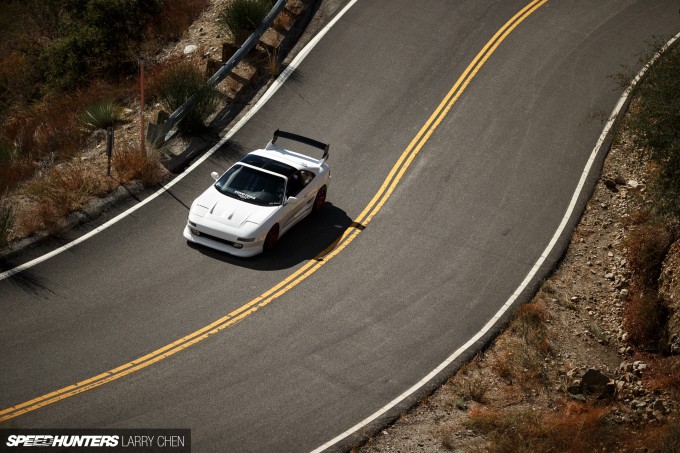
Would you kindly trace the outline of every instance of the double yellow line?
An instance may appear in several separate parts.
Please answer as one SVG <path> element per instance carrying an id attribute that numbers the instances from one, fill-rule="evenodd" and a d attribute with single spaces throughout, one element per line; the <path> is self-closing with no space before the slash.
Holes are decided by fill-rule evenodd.
<path id="1" fill-rule="evenodd" d="M 505 39 L 520 23 L 544 4 L 548 0 L 534 0 L 517 13 L 497 32 L 472 61 L 437 108 L 398 159 L 376 194 L 352 224 L 343 233 L 339 239 L 276 286 L 225 316 L 202 328 L 144 356 L 101 374 L 9 408 L 0 411 L 0 422 L 5 421 L 103 385 L 140 370 L 175 354 L 239 322 L 283 295 L 313 274 L 350 244 L 380 210 L 389 198 L 416 156 L 483 65 Z"/>

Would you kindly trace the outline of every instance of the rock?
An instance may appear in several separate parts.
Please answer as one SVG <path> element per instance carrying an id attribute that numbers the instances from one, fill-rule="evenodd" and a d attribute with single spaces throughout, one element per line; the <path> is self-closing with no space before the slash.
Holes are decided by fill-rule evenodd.
<path id="1" fill-rule="evenodd" d="M 634 361 L 634 366 L 635 372 L 639 375 L 645 370 L 647 369 L 647 364 L 637 361 L 635 363 Z"/>
<path id="2" fill-rule="evenodd" d="M 608 189 L 613 192 L 618 192 L 618 190 L 617 185 L 615 181 L 610 179 L 605 179 L 603 182 L 607 189 Z"/>
<path id="3" fill-rule="evenodd" d="M 581 379 L 581 393 L 586 394 L 597 394 L 603 396 L 611 396 L 615 393 L 616 385 L 610 378 L 599 371 L 591 368 L 586 371 Z"/>
<path id="4" fill-rule="evenodd" d="M 615 177 L 614 182 L 618 185 L 625 185 L 626 183 L 626 179 L 619 175 Z"/>
<path id="5" fill-rule="evenodd" d="M 184 55 L 188 55 L 194 52 L 198 49 L 198 46 L 196 45 L 191 44 L 186 46 L 185 47 L 183 51 Z"/>

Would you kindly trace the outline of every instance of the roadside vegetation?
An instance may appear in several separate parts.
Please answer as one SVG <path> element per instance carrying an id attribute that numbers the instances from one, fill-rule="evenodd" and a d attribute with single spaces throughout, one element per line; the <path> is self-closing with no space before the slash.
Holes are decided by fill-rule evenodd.
<path id="1" fill-rule="evenodd" d="M 272 0 L 235 0 L 226 6 L 221 13 L 218 19 L 220 23 L 232 37 L 236 45 L 242 45 L 251 33 L 252 34 L 270 11 L 274 3 Z"/>
<path id="2" fill-rule="evenodd" d="M 207 77 L 204 71 L 191 59 L 162 65 L 156 70 L 149 83 L 149 94 L 159 102 L 165 111 L 172 112 L 181 106 L 193 96 L 194 100 L 194 107 L 178 125 L 181 130 L 186 133 L 200 132 L 205 126 L 205 120 L 214 110 L 217 104 L 219 93 L 217 89 L 207 84 Z"/>
<path id="3" fill-rule="evenodd" d="M 0 187 L 0 253 L 18 240 L 38 233 L 57 234 L 66 223 L 65 218 L 93 198 L 107 195 L 122 184 L 139 181 L 146 187 L 155 185 L 168 175 L 161 163 L 161 152 L 151 143 L 141 144 L 140 117 L 140 56 L 144 56 L 145 116 L 158 115 L 157 123 L 193 96 L 195 106 L 178 125 L 179 132 L 187 138 L 203 131 L 209 118 L 225 99 L 225 92 L 242 90 L 249 76 L 238 75 L 237 82 L 221 91 L 206 84 L 212 62 L 202 49 L 180 56 L 167 55 L 167 51 L 203 12 L 216 6 L 211 0 L 28 0 L 20 2 L 0 2 Z M 218 14 L 210 16 L 210 28 L 226 32 L 238 45 L 259 25 L 274 3 L 270 0 L 226 0 L 218 3 Z M 270 77 L 275 76 L 278 65 L 277 48 L 262 46 L 248 64 L 256 64 Z M 106 153 L 106 130 L 110 126 L 116 131 L 109 175 Z M 276 20 L 280 30 L 288 30 L 292 22 L 291 10 L 287 10 Z M 301 11 L 301 3 L 293 1 L 292 11 Z"/>
<path id="4" fill-rule="evenodd" d="M 106 178 L 106 168 L 92 166 L 83 152 L 103 139 L 100 130 L 130 122 L 139 108 L 139 55 L 157 55 L 165 44 L 177 40 L 188 26 L 209 5 L 207 0 L 58 0 L 48 1 L 0 2 L 0 27 L 4 31 L 0 44 L 0 248 L 7 246 L 14 238 L 27 236 L 42 229 L 57 231 L 65 215 L 81 206 L 88 199 L 106 194 L 121 184 L 139 178 L 146 184 L 155 184 L 162 172 L 151 168 L 157 166 L 157 157 L 153 152 L 143 155 L 124 140 L 118 140 L 114 149 L 112 178 Z"/>

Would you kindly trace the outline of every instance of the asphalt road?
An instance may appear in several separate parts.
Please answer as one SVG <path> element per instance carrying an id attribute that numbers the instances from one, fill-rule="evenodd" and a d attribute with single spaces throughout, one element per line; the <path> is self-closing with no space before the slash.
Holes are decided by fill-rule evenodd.
<path id="1" fill-rule="evenodd" d="M 668 36 L 680 30 L 677 2 L 630 0 L 575 1 L 549 0 L 513 29 L 488 58 L 426 142 L 381 210 L 344 249 L 291 289 L 242 319 L 166 358 L 113 381 L 3 422 L 0 427 L 191 428 L 194 451 L 310 451 L 369 416 L 419 381 L 475 334 L 518 287 L 547 245 L 561 221 L 603 126 L 593 114 L 611 111 L 621 93 L 610 77 L 628 66 L 636 70 L 652 36 Z M 224 146 L 169 191 L 105 231 L 66 252 L 0 282 L 0 412 L 125 365 L 223 318 L 303 268 L 353 224 L 377 193 L 394 164 L 483 47 L 528 1 L 361 0 L 335 25 L 273 98 Z M 250 149 L 263 146 L 277 127 L 331 142 L 329 203 L 319 216 L 305 220 L 283 237 L 275 254 L 242 260 L 187 245 L 181 234 L 191 201 L 210 183 L 210 171 L 221 170 Z M 531 284 L 538 282 L 560 256 L 558 246 Z M 344 448 L 352 437 L 333 446 Z"/>

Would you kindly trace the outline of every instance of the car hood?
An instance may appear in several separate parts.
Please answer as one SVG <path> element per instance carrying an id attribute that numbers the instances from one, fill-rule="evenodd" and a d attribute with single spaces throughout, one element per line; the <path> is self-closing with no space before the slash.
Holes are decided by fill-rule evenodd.
<path id="1" fill-rule="evenodd" d="M 210 187 L 192 205 L 191 212 L 198 216 L 233 227 L 242 228 L 247 221 L 259 225 L 263 224 L 278 208 L 278 206 L 261 206 L 242 201 L 222 194 L 215 187 Z"/>

